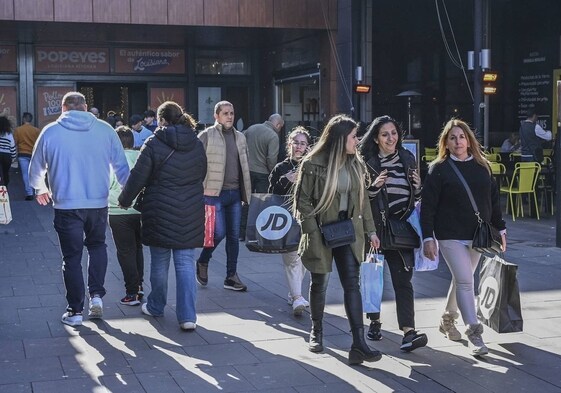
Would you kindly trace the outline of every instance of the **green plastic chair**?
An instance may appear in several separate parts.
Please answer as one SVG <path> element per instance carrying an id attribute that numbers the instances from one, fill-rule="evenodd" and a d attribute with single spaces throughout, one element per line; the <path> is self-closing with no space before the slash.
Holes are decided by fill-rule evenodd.
<path id="1" fill-rule="evenodd" d="M 516 216 L 524 217 L 524 211 L 522 203 L 522 195 L 525 194 L 533 195 L 537 218 L 539 221 L 539 213 L 536 192 L 536 185 L 541 169 L 540 163 L 532 162 L 517 162 L 515 166 L 514 172 L 509 185 L 510 186 L 500 187 L 500 192 L 508 193 L 511 210 L 514 222 Z M 516 195 L 516 211 L 514 208 L 514 202 L 513 195 Z M 508 213 L 509 204 L 507 202 L 506 213 Z M 531 200 L 529 196 L 528 202 L 530 207 Z"/>

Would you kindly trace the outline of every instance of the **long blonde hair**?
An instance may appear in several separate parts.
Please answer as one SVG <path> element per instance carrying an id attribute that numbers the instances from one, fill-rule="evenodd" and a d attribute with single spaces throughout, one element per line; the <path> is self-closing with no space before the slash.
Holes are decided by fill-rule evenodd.
<path id="1" fill-rule="evenodd" d="M 360 207 L 364 207 L 365 189 L 369 186 L 370 180 L 363 158 L 358 152 L 351 156 L 346 151 L 346 143 L 348 135 L 359 125 L 351 118 L 345 115 L 335 115 L 327 123 L 319 140 L 308 155 L 304 158 L 304 162 L 310 160 L 317 155 L 324 153 L 328 153 L 328 162 L 327 169 L 326 186 L 317 204 L 311 214 L 316 215 L 327 210 L 334 200 L 337 192 L 338 179 L 340 170 L 343 166 L 347 165 L 352 182 L 358 183 Z M 299 172 L 299 178 L 303 167 L 301 164 Z"/>
<path id="2" fill-rule="evenodd" d="M 447 122 L 443 128 L 438 140 L 438 150 L 437 157 L 429 163 L 429 173 L 431 173 L 435 165 L 445 161 L 450 155 L 450 153 L 447 148 L 447 142 L 449 134 L 454 127 L 458 127 L 461 128 L 469 142 L 468 154 L 472 155 L 475 161 L 480 165 L 486 168 L 491 176 L 490 163 L 483 155 L 481 145 L 475 136 L 474 132 L 472 131 L 467 123 L 458 119 L 453 118 Z"/>

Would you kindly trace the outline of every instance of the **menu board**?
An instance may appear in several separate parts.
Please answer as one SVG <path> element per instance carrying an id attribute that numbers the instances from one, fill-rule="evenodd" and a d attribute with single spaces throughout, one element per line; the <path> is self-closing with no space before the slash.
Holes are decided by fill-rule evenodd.
<path id="1" fill-rule="evenodd" d="M 135 48 L 114 48 L 115 73 L 140 74 L 185 74 L 185 51 L 182 49 L 157 49 Z"/>
<path id="2" fill-rule="evenodd" d="M 39 86 L 36 88 L 37 96 L 37 120 L 39 128 L 42 128 L 49 123 L 55 121 L 60 115 L 62 111 L 62 98 L 67 92 L 76 90 L 73 84 L 67 84 L 69 85 L 49 86 Z"/>
<path id="3" fill-rule="evenodd" d="M 548 58 L 550 51 L 530 50 L 524 54 L 521 60 L 519 81 L 518 84 L 518 91 L 517 114 L 520 121 L 526 119 L 526 114 L 529 109 L 534 109 L 538 115 L 538 121 L 543 128 L 547 130 L 551 129 L 552 76 L 551 71 L 553 69 L 552 60 Z"/>

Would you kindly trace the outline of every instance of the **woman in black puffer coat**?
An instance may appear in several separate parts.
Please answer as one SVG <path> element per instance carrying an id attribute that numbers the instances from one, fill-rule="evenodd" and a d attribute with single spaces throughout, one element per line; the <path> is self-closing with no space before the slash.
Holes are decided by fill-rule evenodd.
<path id="1" fill-rule="evenodd" d="M 203 181 L 206 175 L 207 163 L 204 148 L 194 131 L 195 121 L 174 102 L 164 102 L 158 109 L 157 114 L 159 126 L 153 135 L 147 139 L 141 149 L 139 157 L 119 198 L 119 202 L 122 207 L 129 207 L 141 190 L 145 188 L 142 206 L 142 243 L 150 247 L 151 257 L 150 279 L 152 290 L 146 303 L 142 305 L 143 313 L 153 316 L 162 316 L 167 299 L 167 281 L 170 259 L 172 253 L 176 275 L 177 303 L 176 312 L 180 327 L 185 330 L 193 330 L 196 326 L 196 291 L 194 249 L 203 246 L 204 234 L 204 224 Z"/>

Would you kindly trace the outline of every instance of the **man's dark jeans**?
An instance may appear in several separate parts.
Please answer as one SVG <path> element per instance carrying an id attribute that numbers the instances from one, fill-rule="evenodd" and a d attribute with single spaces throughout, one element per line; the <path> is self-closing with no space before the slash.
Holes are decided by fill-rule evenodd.
<path id="1" fill-rule="evenodd" d="M 105 296 L 104 281 L 108 262 L 105 238 L 108 216 L 108 208 L 94 209 L 71 209 L 67 210 L 55 209 L 54 227 L 58 235 L 63 261 L 63 277 L 66 290 L 66 297 L 68 304 L 68 308 L 75 312 L 83 312 L 85 292 L 81 261 L 84 245 L 87 249 L 89 257 L 88 264 L 88 291 L 90 296 L 97 295 L 101 297 Z"/>

